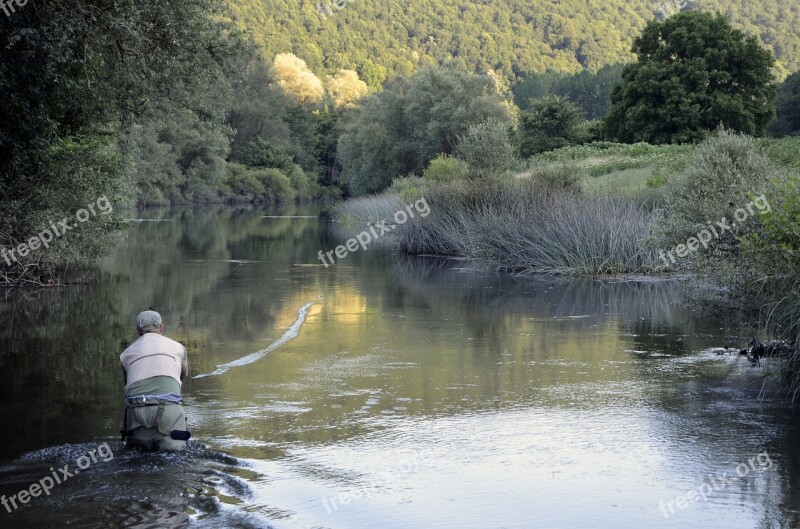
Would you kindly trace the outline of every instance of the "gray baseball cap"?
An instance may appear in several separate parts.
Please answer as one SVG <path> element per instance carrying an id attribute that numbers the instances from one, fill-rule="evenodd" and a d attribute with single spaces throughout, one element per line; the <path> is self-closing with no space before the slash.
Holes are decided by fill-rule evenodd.
<path id="1" fill-rule="evenodd" d="M 136 320 L 137 329 L 143 332 L 152 332 L 158 329 L 162 324 L 162 320 L 161 316 L 158 312 L 150 310 L 141 312 L 137 315 Z"/>

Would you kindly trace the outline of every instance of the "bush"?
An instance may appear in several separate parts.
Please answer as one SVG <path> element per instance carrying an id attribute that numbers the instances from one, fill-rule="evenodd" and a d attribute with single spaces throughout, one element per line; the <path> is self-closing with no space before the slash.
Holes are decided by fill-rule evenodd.
<path id="1" fill-rule="evenodd" d="M 511 143 L 508 124 L 502 120 L 491 118 L 479 124 L 471 126 L 465 135 L 460 139 L 455 152 L 456 156 L 468 164 L 471 177 L 480 178 L 495 176 L 516 166 L 517 162 L 513 147 Z"/>
<path id="2" fill-rule="evenodd" d="M 430 162 L 423 174 L 424 179 L 434 182 L 446 182 L 456 180 L 462 180 L 467 178 L 469 174 L 469 165 L 461 159 L 455 158 L 445 154 L 441 154 Z"/>
<path id="3" fill-rule="evenodd" d="M 661 172 L 657 172 L 647 178 L 646 185 L 649 188 L 660 188 L 666 186 L 668 179 L 667 175 Z"/>
<path id="4" fill-rule="evenodd" d="M 750 215 L 746 222 L 736 224 L 733 219 L 735 210 L 745 207 L 753 196 L 761 195 L 778 172 L 767 156 L 749 136 L 722 131 L 698 147 L 682 176 L 669 182 L 665 189 L 666 206 L 659 211 L 654 223 L 651 240 L 657 248 L 670 248 L 686 243 L 689 238 L 724 218 L 728 222 L 737 225 L 725 233 L 721 233 L 710 241 L 707 247 L 695 252 L 681 262 L 701 272 L 712 272 L 715 278 L 729 284 L 740 283 L 745 279 L 739 273 L 744 268 L 733 259 L 738 254 L 740 238 L 761 229 L 759 215 Z"/>
<path id="5" fill-rule="evenodd" d="M 787 175 L 773 180 L 767 193 L 770 197 L 770 214 L 762 216 L 763 231 L 751 233 L 744 237 L 742 243 L 743 252 L 749 260 L 760 263 L 760 276 L 779 280 L 798 277 L 800 270 L 800 177 L 793 175 Z"/>
<path id="6" fill-rule="evenodd" d="M 276 168 L 286 172 L 290 171 L 294 165 L 293 157 L 283 148 L 273 144 L 259 135 L 246 146 L 242 155 L 242 162 L 251 167 Z"/>
<path id="7" fill-rule="evenodd" d="M 402 200 L 407 201 L 416 200 L 423 196 L 425 190 L 429 184 L 424 178 L 417 177 L 410 175 L 406 177 L 394 179 L 391 185 L 387 191 L 390 194 L 395 194 L 402 198 Z"/>
<path id="8" fill-rule="evenodd" d="M 223 182 L 223 191 L 227 194 L 229 199 L 249 201 L 289 202 L 295 199 L 295 192 L 289 177 L 276 168 L 252 169 L 240 164 L 229 163 Z"/>
<path id="9" fill-rule="evenodd" d="M 564 96 L 547 96 L 532 102 L 530 110 L 521 112 L 519 130 L 519 153 L 521 157 L 526 158 L 544 152 L 581 142 L 581 130 L 580 126 L 583 121 L 582 112 L 574 103 Z"/>
<path id="10" fill-rule="evenodd" d="M 252 200 L 265 193 L 265 187 L 256 177 L 253 171 L 249 170 L 246 166 L 234 163 L 228 163 L 227 167 L 227 171 L 223 179 L 223 191 L 228 194 Z"/>
<path id="11" fill-rule="evenodd" d="M 577 143 L 583 144 L 588 143 L 599 142 L 604 139 L 604 127 L 602 121 L 598 120 L 594 120 L 590 121 L 585 121 L 577 126 L 575 130 L 576 134 L 575 138 Z"/>
<path id="12" fill-rule="evenodd" d="M 564 162 L 552 164 L 548 163 L 535 162 L 530 164 L 530 177 L 537 185 L 548 189 L 565 191 L 577 193 L 583 191 L 583 174 L 576 164 L 572 163 Z"/>
<path id="13" fill-rule="evenodd" d="M 264 186 L 264 199 L 269 201 L 281 203 L 290 202 L 296 197 L 289 178 L 282 172 L 275 168 L 265 168 L 252 170 L 254 177 Z"/>

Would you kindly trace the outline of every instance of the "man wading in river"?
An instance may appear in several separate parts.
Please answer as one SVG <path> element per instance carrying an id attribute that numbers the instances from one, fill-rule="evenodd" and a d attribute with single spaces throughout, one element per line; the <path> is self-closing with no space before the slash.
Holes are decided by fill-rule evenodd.
<path id="1" fill-rule="evenodd" d="M 160 314 L 151 310 L 140 312 L 136 319 L 138 339 L 120 355 L 125 381 L 125 393 L 126 407 L 122 434 L 127 446 L 135 446 L 150 450 L 184 450 L 190 435 L 187 428 L 181 393 L 182 380 L 188 375 L 188 359 L 184 346 L 162 335 L 164 328 Z"/>

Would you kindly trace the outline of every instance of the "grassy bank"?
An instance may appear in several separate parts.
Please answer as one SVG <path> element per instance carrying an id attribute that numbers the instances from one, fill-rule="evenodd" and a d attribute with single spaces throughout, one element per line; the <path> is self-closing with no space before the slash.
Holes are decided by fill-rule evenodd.
<path id="1" fill-rule="evenodd" d="M 535 156 L 528 162 L 532 164 L 549 165 L 567 163 L 573 164 L 583 175 L 588 188 L 600 190 L 609 189 L 619 191 L 630 191 L 643 189 L 649 185 L 653 187 L 664 183 L 671 177 L 682 172 L 694 149 L 692 145 L 651 145 L 644 143 L 632 144 L 623 144 L 607 142 L 596 142 L 591 144 L 567 147 Z"/>
<path id="2" fill-rule="evenodd" d="M 594 275 L 645 272 L 654 268 L 653 255 L 640 242 L 646 234 L 650 213 L 629 199 L 604 195 L 589 195 L 577 189 L 567 189 L 541 185 L 537 176 L 523 179 L 509 179 L 447 183 L 428 187 L 423 193 L 432 212 L 423 219 L 415 219 L 395 228 L 395 239 L 401 250 L 415 254 L 431 254 L 475 258 L 510 271 L 541 274 Z M 359 209 L 363 215 L 370 203 L 375 209 L 369 212 L 369 218 L 388 218 L 396 211 L 402 211 L 404 202 L 400 195 L 391 195 L 372 200 L 364 199 L 346 209 L 352 213 Z"/>
<path id="3" fill-rule="evenodd" d="M 706 277 L 725 288 L 728 303 L 740 308 L 745 317 L 758 322 L 763 335 L 788 340 L 795 351 L 800 327 L 800 285 L 796 280 L 800 267 L 800 180 L 796 177 L 800 163 L 800 138 L 757 140 L 741 135 L 723 132 L 697 146 L 622 145 L 603 143 L 561 149 L 529 159 L 525 171 L 489 178 L 434 182 L 421 178 L 400 179 L 384 194 L 354 199 L 339 205 L 337 216 L 373 223 L 390 218 L 411 200 L 426 197 L 431 214 L 395 227 L 391 235 L 401 252 L 466 257 L 517 273 L 597 276 L 611 274 L 655 274 L 672 271 L 685 271 Z M 800 395 L 800 353 L 796 353 L 778 372 L 794 396 Z M 719 222 L 730 224 L 746 211 L 748 217 L 726 229 L 720 228 L 704 245 L 697 244 L 700 233 Z M 670 263 L 660 255 L 672 250 L 679 258 Z"/>
<path id="4" fill-rule="evenodd" d="M 655 253 L 685 243 L 705 223 L 725 217 L 732 219 L 737 208 L 749 202 L 751 193 L 763 194 L 775 179 L 800 161 L 800 138 L 754 140 L 728 132 L 699 146 L 598 143 L 559 149 L 530 158 L 522 171 L 484 179 L 462 178 L 444 182 L 415 177 L 397 179 L 386 193 L 347 200 L 335 212 L 340 219 L 376 223 L 403 209 L 403 203 L 425 195 L 431 208 L 430 216 L 400 226 L 392 233 L 400 250 L 410 253 L 444 255 L 480 259 L 506 270 L 526 273 L 584 275 L 661 272 L 668 268 L 701 271 L 720 264 L 718 258 L 738 255 L 738 239 L 758 234 L 762 228 L 758 217 L 709 245 L 711 257 L 698 252 L 668 267 Z"/>

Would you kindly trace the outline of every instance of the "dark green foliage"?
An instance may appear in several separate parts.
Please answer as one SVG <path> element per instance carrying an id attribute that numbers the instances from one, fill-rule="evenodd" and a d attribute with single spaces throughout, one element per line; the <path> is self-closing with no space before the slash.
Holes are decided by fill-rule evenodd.
<path id="1" fill-rule="evenodd" d="M 539 73 L 529 73 L 513 87 L 514 100 L 518 107 L 524 110 L 530 108 L 531 101 L 549 95 L 558 95 L 567 97 L 580 107 L 587 119 L 594 120 L 605 116 L 611 109 L 610 95 L 614 85 L 621 80 L 622 64 L 615 64 L 602 67 L 596 73 L 586 70 L 573 74 L 564 76 L 551 72 Z"/>
<path id="2" fill-rule="evenodd" d="M 531 102 L 531 109 L 521 112 L 519 123 L 519 148 L 520 156 L 526 158 L 539 153 L 556 149 L 580 142 L 582 135 L 580 126 L 583 121 L 582 113 L 576 105 L 564 96 L 547 96 Z"/>
<path id="3" fill-rule="evenodd" d="M 800 134 L 800 72 L 795 72 L 786 79 L 778 88 L 776 106 L 776 120 L 770 125 L 770 132 L 779 136 Z"/>
<path id="4" fill-rule="evenodd" d="M 32 2 L 9 17 L 0 15 L 0 158 L 0 245 L 10 245 L 29 238 L 47 222 L 60 220 L 104 195 L 116 203 L 122 196 L 127 145 L 122 143 L 122 156 L 116 154 L 116 138 L 136 120 L 155 110 L 165 112 L 186 109 L 203 118 L 220 117 L 224 108 L 217 105 L 216 84 L 228 74 L 224 67 L 240 42 L 213 20 L 220 6 L 213 0 L 186 0 L 126 2 L 87 0 L 58 2 Z M 38 281 L 43 272 L 53 276 L 61 266 L 97 255 L 103 235 L 113 226 L 110 222 L 88 222 L 81 226 L 82 234 L 70 232 L 58 241 L 59 248 L 37 253 L 27 262 L 9 267 L 2 263 L 5 282 Z M 195 143 L 182 160 L 192 182 L 203 184 L 210 176 L 193 162 L 206 146 Z"/>
<path id="5" fill-rule="evenodd" d="M 147 205 L 214 201 L 219 199 L 218 193 L 225 170 L 226 159 L 230 149 L 230 130 L 220 125 L 216 126 L 199 118 L 193 113 L 186 111 L 176 111 L 167 117 L 146 120 L 143 124 L 133 126 L 126 140 L 129 156 L 132 161 L 129 167 L 137 192 L 136 201 L 137 205 Z"/>
<path id="6" fill-rule="evenodd" d="M 293 168 L 294 164 L 292 156 L 283 148 L 270 143 L 269 141 L 259 136 L 249 143 L 245 149 L 241 158 L 244 163 L 250 167 L 273 168 L 277 168 L 283 171 L 288 171 Z"/>
<path id="7" fill-rule="evenodd" d="M 761 135 L 774 114 L 775 87 L 772 75 L 774 58 L 770 52 L 761 47 L 755 37 L 748 37 L 738 30 L 734 30 L 722 15 L 714 16 L 700 12 L 684 12 L 661 22 L 652 21 L 634 42 L 633 49 L 639 61 L 624 67 L 623 80 L 612 92 L 613 108 L 606 118 L 608 136 L 624 142 L 681 143 L 697 141 L 719 126 L 753 135 Z"/>
<path id="8" fill-rule="evenodd" d="M 358 195 L 380 191 L 388 187 L 394 178 L 412 173 L 420 176 L 430 161 L 441 153 L 450 154 L 469 127 L 493 118 L 509 124 L 511 119 L 500 95 L 495 92 L 493 81 L 487 76 L 470 74 L 454 66 L 444 68 L 426 67 L 410 79 L 399 79 L 388 84 L 386 89 L 361 101 L 352 120 L 348 123 L 338 145 L 338 158 L 342 166 L 342 180 L 352 194 Z"/>
<path id="9" fill-rule="evenodd" d="M 269 67 L 259 52 L 247 50 L 236 62 L 239 79 L 234 79 L 232 89 L 231 106 L 226 122 L 235 132 L 231 143 L 231 159 L 240 163 L 243 149 L 258 136 L 269 138 L 271 142 L 286 149 L 290 148 L 292 131 L 288 123 L 288 109 L 295 105 L 291 98 L 278 85 Z"/>

